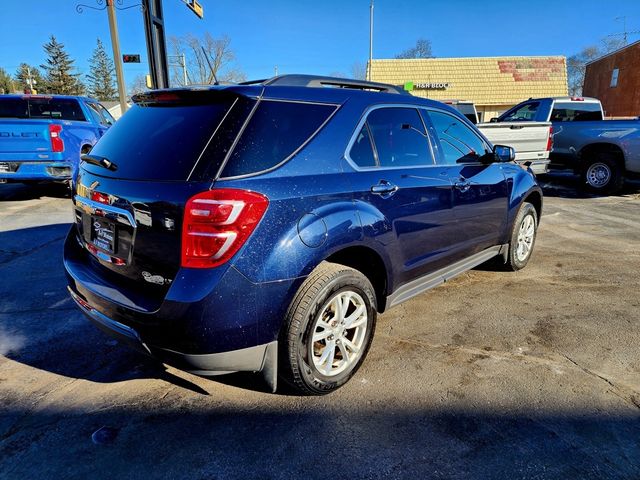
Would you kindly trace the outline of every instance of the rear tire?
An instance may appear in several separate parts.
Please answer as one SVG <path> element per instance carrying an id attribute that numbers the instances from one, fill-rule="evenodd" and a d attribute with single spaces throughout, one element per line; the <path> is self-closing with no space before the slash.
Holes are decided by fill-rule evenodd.
<path id="1" fill-rule="evenodd" d="M 505 264 L 506 269 L 512 271 L 518 271 L 526 266 L 531 256 L 534 246 L 537 233 L 538 219 L 535 207 L 531 203 L 523 202 L 519 210 L 513 225 L 508 251 L 507 260 Z"/>
<path id="2" fill-rule="evenodd" d="M 605 195 L 614 194 L 620 191 L 624 185 L 624 181 L 623 170 L 613 154 L 604 152 L 585 160 L 581 173 L 581 182 L 585 189 L 592 193 Z"/>
<path id="3" fill-rule="evenodd" d="M 356 372 L 366 357 L 374 332 L 376 320 L 376 296 L 372 285 L 364 275 L 355 269 L 334 263 L 322 262 L 303 283 L 293 300 L 287 313 L 280 340 L 279 373 L 282 379 L 300 394 L 309 395 L 321 395 L 329 393 L 344 385 Z"/>

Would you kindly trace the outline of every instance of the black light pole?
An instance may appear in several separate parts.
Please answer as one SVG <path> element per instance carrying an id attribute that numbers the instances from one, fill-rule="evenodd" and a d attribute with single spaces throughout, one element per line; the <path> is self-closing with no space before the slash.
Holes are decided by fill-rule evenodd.
<path id="1" fill-rule="evenodd" d="M 142 0 L 146 40 L 152 88 L 156 89 L 169 88 L 168 64 L 164 28 L 164 21 L 162 7 L 162 0 Z"/>

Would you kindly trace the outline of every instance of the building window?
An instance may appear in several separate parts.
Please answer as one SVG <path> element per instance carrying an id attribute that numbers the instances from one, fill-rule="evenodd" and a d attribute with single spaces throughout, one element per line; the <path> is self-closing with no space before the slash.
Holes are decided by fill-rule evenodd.
<path id="1" fill-rule="evenodd" d="M 612 72 L 610 87 L 617 87 L 619 74 L 619 70 L 618 68 L 614 68 Z"/>

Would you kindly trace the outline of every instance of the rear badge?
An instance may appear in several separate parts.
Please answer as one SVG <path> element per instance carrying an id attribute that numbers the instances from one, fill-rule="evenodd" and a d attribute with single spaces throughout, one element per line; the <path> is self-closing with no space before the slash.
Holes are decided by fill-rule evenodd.
<path id="1" fill-rule="evenodd" d="M 159 275 L 154 275 L 146 271 L 143 271 L 142 274 L 143 278 L 148 282 L 155 284 L 162 285 L 171 283 L 171 279 L 166 279 L 163 277 Z"/>

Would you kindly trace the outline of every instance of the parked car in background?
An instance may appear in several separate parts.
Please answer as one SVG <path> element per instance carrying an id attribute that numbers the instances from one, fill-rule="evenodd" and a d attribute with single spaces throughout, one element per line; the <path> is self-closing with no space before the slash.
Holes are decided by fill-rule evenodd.
<path id="1" fill-rule="evenodd" d="M 511 123 L 478 123 L 479 116 L 474 103 L 470 101 L 452 100 L 445 100 L 444 103 L 456 109 L 480 130 L 491 143 L 513 147 L 516 154 L 516 162 L 525 168 L 529 168 L 536 174 L 545 174 L 548 170 L 550 153 L 553 141 L 551 124 L 547 122 Z"/>
<path id="2" fill-rule="evenodd" d="M 97 101 L 86 97 L 53 95 L 0 95 L 0 182 L 13 181 L 23 182 L 58 181 L 69 181 L 79 164 L 81 154 L 88 153 L 96 142 L 115 121 L 105 108 Z"/>
<path id="3" fill-rule="evenodd" d="M 337 389 L 352 377 L 365 358 L 374 333 L 377 314 L 495 257 L 506 269 L 519 270 L 530 260 L 542 207 L 542 193 L 533 175 L 513 163 L 513 149 L 491 145 L 462 115 L 443 104 L 414 97 L 391 85 L 306 75 L 287 75 L 250 84 L 153 91 L 134 96 L 134 105 L 83 159 L 73 185 L 74 223 L 65 242 L 64 260 L 71 296 L 92 323 L 130 345 L 179 368 L 204 376 L 235 371 L 260 371 L 274 390 L 278 376 L 303 394 L 323 394 Z"/>
<path id="4" fill-rule="evenodd" d="M 640 120 L 605 120 L 601 103 L 598 99 L 583 97 L 558 97 L 533 99 L 520 103 L 491 122 L 551 122 L 553 129 L 553 147 L 550 158 L 552 168 L 572 169 L 581 176 L 582 184 L 595 193 L 617 193 L 623 186 L 625 177 L 637 177 L 640 173 Z"/>

